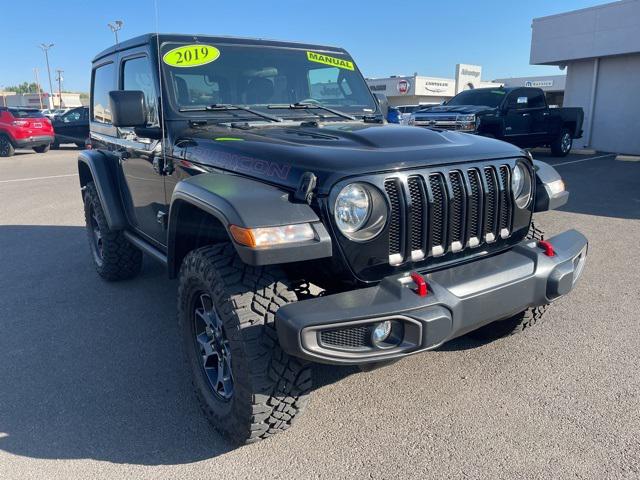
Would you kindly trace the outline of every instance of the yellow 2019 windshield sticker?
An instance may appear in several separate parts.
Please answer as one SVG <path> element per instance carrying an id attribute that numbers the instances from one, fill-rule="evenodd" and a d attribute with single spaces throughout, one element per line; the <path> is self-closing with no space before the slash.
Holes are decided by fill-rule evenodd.
<path id="1" fill-rule="evenodd" d="M 212 62 L 216 60 L 220 57 L 220 51 L 215 47 L 209 45 L 197 44 L 193 44 L 174 48 L 163 55 L 163 62 L 168 65 L 175 67 L 192 67 L 204 65 Z"/>
<path id="2" fill-rule="evenodd" d="M 309 61 L 315 62 L 349 70 L 354 70 L 354 64 L 350 61 L 343 59 L 330 56 L 323 54 L 307 51 L 307 57 Z"/>

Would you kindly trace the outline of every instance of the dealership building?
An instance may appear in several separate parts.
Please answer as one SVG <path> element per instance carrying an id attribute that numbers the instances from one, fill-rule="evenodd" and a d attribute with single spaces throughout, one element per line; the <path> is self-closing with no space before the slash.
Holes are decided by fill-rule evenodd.
<path id="1" fill-rule="evenodd" d="M 585 110 L 584 137 L 574 143 L 578 147 L 585 147 L 603 151 L 631 154 L 640 155 L 639 115 L 640 105 L 640 0 L 621 0 L 616 2 L 541 18 L 533 19 L 530 64 L 556 65 L 566 69 L 566 80 L 563 107 L 581 107 Z"/>
<path id="2" fill-rule="evenodd" d="M 416 74 L 409 76 L 394 76 L 382 78 L 367 78 L 366 80 L 372 92 L 385 94 L 391 106 L 426 104 L 439 104 L 463 90 L 484 87 L 499 87 L 501 83 L 482 81 L 482 67 L 477 65 L 457 64 L 455 78 L 447 78 L 423 76 Z"/>
<path id="3" fill-rule="evenodd" d="M 565 75 L 504 78 L 488 81 L 482 80 L 482 67 L 477 65 L 457 64 L 455 78 L 447 78 L 423 76 L 416 74 L 412 76 L 395 76 L 383 78 L 367 78 L 367 83 L 373 92 L 386 94 L 391 106 L 429 104 L 439 104 L 451 98 L 461 91 L 469 89 L 487 87 L 513 87 L 517 86 L 538 87 L 545 91 L 548 103 L 553 106 L 562 106 L 565 86 Z"/>

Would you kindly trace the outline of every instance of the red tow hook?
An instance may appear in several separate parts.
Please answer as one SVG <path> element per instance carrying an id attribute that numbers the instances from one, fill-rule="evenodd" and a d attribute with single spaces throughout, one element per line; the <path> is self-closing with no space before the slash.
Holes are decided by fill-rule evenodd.
<path id="1" fill-rule="evenodd" d="M 411 278 L 417 287 L 415 291 L 419 296 L 423 297 L 427 296 L 428 290 L 428 285 L 423 276 L 416 272 L 411 272 L 410 275 Z"/>
<path id="2" fill-rule="evenodd" d="M 555 256 L 555 252 L 554 248 L 550 242 L 543 240 L 542 240 L 538 242 L 538 246 L 544 250 L 544 254 L 547 256 L 551 257 Z"/>

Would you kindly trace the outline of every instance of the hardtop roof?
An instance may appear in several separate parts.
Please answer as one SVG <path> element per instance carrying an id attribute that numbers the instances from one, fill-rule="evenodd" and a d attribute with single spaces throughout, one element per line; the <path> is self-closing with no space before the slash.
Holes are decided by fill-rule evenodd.
<path id="1" fill-rule="evenodd" d="M 148 33 L 124 41 L 110 47 L 97 54 L 92 61 L 93 63 L 109 55 L 153 42 L 155 42 L 158 35 L 161 43 L 169 41 L 182 42 L 233 43 L 240 45 L 257 45 L 279 47 L 307 48 L 313 50 L 341 53 L 348 53 L 342 48 L 330 46 L 297 42 L 289 42 L 256 38 L 252 38 L 228 36 L 215 36 L 203 34 L 164 34 Z"/>

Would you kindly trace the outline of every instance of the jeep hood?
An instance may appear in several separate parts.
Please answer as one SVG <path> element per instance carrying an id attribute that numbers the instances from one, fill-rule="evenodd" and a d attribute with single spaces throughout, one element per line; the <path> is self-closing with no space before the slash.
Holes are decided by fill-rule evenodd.
<path id="1" fill-rule="evenodd" d="M 195 164 L 234 172 L 293 189 L 297 187 L 301 175 L 308 171 L 318 176 L 318 193 L 326 194 L 334 183 L 344 178 L 373 173 L 390 172 L 439 165 L 518 156 L 522 155 L 521 150 L 507 143 L 473 135 L 415 127 L 385 124 L 369 124 L 362 122 L 332 122 L 321 125 L 293 123 L 268 125 L 244 129 L 213 125 L 188 129 L 176 138 L 176 145 L 187 145 L 176 149 L 176 153 L 186 165 Z"/>
<path id="2" fill-rule="evenodd" d="M 486 106 L 466 105 L 455 105 L 453 106 L 443 105 L 428 108 L 414 113 L 417 117 L 422 115 L 435 113 L 440 114 L 445 114 L 449 113 L 454 114 L 470 114 L 493 113 L 498 109 Z"/>

